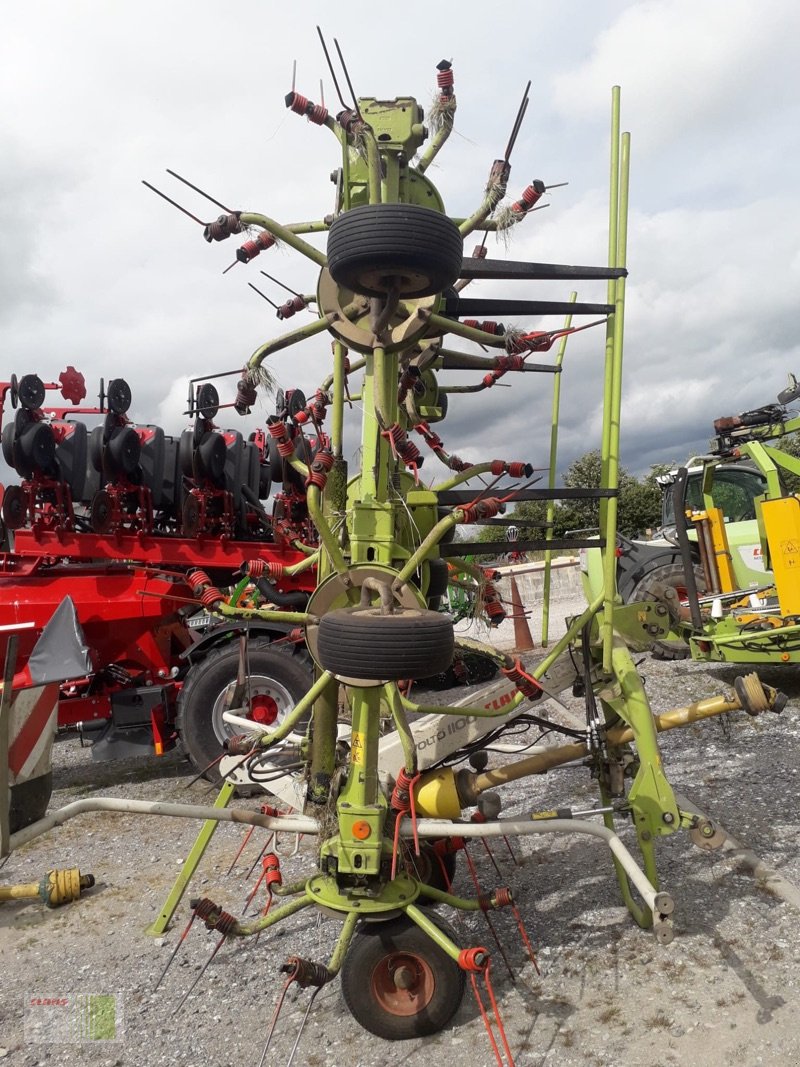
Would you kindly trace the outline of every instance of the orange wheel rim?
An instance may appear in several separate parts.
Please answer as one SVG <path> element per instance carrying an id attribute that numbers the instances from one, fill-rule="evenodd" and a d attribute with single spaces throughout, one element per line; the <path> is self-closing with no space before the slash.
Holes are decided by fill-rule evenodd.
<path id="1" fill-rule="evenodd" d="M 370 986 L 373 996 L 382 1009 L 392 1015 L 406 1017 L 418 1014 L 430 1004 L 435 990 L 435 979 L 432 969 L 423 958 L 413 953 L 399 952 L 385 956 L 372 971 Z"/>

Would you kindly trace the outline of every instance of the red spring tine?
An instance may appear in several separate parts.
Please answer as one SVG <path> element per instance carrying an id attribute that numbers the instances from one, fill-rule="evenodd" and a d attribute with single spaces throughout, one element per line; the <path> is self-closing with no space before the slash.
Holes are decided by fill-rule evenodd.
<path id="1" fill-rule="evenodd" d="M 502 1019 L 490 979 L 490 971 L 491 961 L 487 961 L 486 965 L 483 971 L 484 979 L 498 1029 L 508 1062 L 508 1067 L 515 1067 L 515 1062 L 508 1043 Z"/>
<path id="2" fill-rule="evenodd" d="M 182 998 L 172 1014 L 175 1015 L 181 1008 L 193 990 L 197 985 L 224 942 L 228 936 L 224 934 L 219 940 L 215 946 L 211 954 L 196 978 Z"/>
<path id="3" fill-rule="evenodd" d="M 290 974 L 285 982 L 276 1005 L 271 1022 L 270 1028 L 258 1067 L 263 1067 L 265 1060 L 276 1026 L 287 992 L 290 986 L 295 980 L 295 974 Z"/>
<path id="4" fill-rule="evenodd" d="M 165 977 L 168 970 L 175 958 L 180 948 L 187 936 L 192 926 L 197 915 L 197 912 L 193 910 L 192 914 L 187 924 L 177 942 L 157 982 L 152 991 L 156 991 Z"/>
<path id="5" fill-rule="evenodd" d="M 470 971 L 469 975 L 472 988 L 483 1022 L 499 1067 L 503 1067 L 501 1055 L 491 1027 L 491 1024 L 480 994 L 476 978 L 475 971 Z"/>
<path id="6" fill-rule="evenodd" d="M 255 829 L 255 824 L 248 829 L 240 846 L 235 856 L 233 861 L 228 869 L 226 876 L 230 875 L 233 869 L 247 844 Z"/>
<path id="7" fill-rule="evenodd" d="M 293 1046 L 287 1061 L 286 1067 L 291 1067 L 304 1029 L 314 1001 L 322 986 L 316 986 L 311 994 L 307 1007 L 302 1020 Z"/>
<path id="8" fill-rule="evenodd" d="M 275 837 L 275 832 L 271 831 L 263 848 L 256 858 L 248 872 L 245 878 L 245 882 L 249 879 L 258 863 L 262 858 L 272 843 L 272 842 Z"/>
<path id="9" fill-rule="evenodd" d="M 541 974 L 532 946 L 519 909 L 516 904 L 512 904 L 512 910 L 516 918 L 522 939 L 532 961 L 537 974 Z"/>

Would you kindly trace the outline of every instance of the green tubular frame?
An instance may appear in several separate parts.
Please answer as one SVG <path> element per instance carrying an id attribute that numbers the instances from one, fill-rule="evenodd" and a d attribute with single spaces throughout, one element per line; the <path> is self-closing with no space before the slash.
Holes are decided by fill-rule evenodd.
<path id="1" fill-rule="evenodd" d="M 308 512 L 318 532 L 322 547 L 300 567 L 319 561 L 320 580 L 339 582 L 349 605 L 356 606 L 362 591 L 351 576 L 352 568 L 371 563 L 385 567 L 395 596 L 401 598 L 413 582 L 425 587 L 428 562 L 439 558 L 439 544 L 446 533 L 469 516 L 460 506 L 438 519 L 435 494 L 489 471 L 491 464 L 478 464 L 412 496 L 411 483 L 386 434 L 396 424 L 408 431 L 417 420 L 398 403 L 397 384 L 402 360 L 417 358 L 422 368 L 447 366 L 441 339 L 451 335 L 503 350 L 505 339 L 471 328 L 407 299 L 399 302 L 397 314 L 427 328 L 420 355 L 418 331 L 412 341 L 390 343 L 367 328 L 363 301 L 355 300 L 339 313 L 320 313 L 317 319 L 256 349 L 248 365 L 254 369 L 269 355 L 328 330 L 333 336 L 333 370 L 322 385 L 331 402 L 331 440 L 335 463 L 343 464 L 347 348 L 335 330 L 336 319 L 347 318 L 365 333 L 352 371 L 363 366 L 361 452 L 357 473 L 330 503 L 315 485 L 307 490 Z M 350 764 L 340 790 L 330 802 L 331 782 L 336 772 L 338 680 L 318 666 L 315 684 L 278 730 L 262 739 L 264 749 L 282 739 L 309 707 L 313 715 L 308 764 L 309 800 L 314 808 L 327 799 L 336 825 L 320 843 L 320 872 L 291 889 L 298 897 L 266 916 L 237 928 L 243 937 L 268 928 L 313 903 L 346 914 L 329 969 L 338 971 L 359 916 L 399 908 L 451 957 L 458 960 L 460 950 L 415 903 L 418 893 L 461 910 L 478 910 L 478 903 L 425 887 L 405 874 L 386 880 L 386 859 L 392 850 L 388 803 L 377 773 L 381 717 L 390 717 L 398 734 L 409 775 L 417 772 L 417 756 L 406 712 L 491 719 L 507 715 L 527 699 L 519 692 L 499 709 L 419 705 L 400 693 L 396 682 L 361 685 L 343 680 L 352 718 Z M 617 500 L 615 495 L 601 502 L 601 529 L 604 536 L 603 588 L 531 673 L 540 679 L 590 626 L 594 684 L 607 722 L 624 721 L 633 730 L 638 767 L 628 798 L 648 880 L 657 888 L 654 840 L 682 823 L 673 793 L 663 774 L 654 724 L 644 690 L 628 651 L 614 631 Z M 421 128 L 384 103 L 359 101 L 366 121 L 379 122 L 379 131 L 367 128 L 360 153 L 336 121 L 326 122 L 342 146 L 342 209 L 363 203 L 442 201 L 424 174 L 451 132 L 452 114 L 433 140 L 415 170 L 406 163 L 421 144 Z M 614 307 L 606 329 L 601 450 L 603 486 L 618 489 L 625 282 L 620 278 L 608 281 L 608 303 Z M 620 133 L 620 91 L 614 87 L 612 101 L 608 264 L 612 268 L 626 265 L 630 135 Z M 299 233 L 319 231 L 327 224 L 313 223 L 283 227 L 265 215 L 242 214 L 242 223 L 263 228 L 324 269 L 327 257 L 302 239 Z M 548 483 L 554 489 L 561 370 L 567 337 L 563 337 L 556 358 Z M 312 597 L 311 613 L 289 613 L 221 606 L 221 614 L 317 624 Z M 455 221 L 464 236 L 476 228 L 497 229 L 490 215 L 500 198 L 493 188 L 473 216 Z M 643 926 L 653 923 L 649 909 L 636 901 L 625 871 L 615 859 L 622 896 L 634 919 Z M 543 629 L 546 643 L 552 553 L 546 554 Z M 485 652 L 507 668 L 513 661 L 485 645 L 466 640 L 461 646 Z M 335 517 L 345 513 L 343 531 L 334 533 Z M 372 880 L 370 885 L 344 878 L 355 873 Z M 601 797 L 609 798 L 601 773 Z M 423 347 L 433 337 L 429 359 Z"/>

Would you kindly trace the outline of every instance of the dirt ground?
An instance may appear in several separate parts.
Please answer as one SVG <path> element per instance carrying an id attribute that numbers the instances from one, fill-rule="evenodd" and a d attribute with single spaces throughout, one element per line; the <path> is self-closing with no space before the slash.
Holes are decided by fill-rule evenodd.
<path id="1" fill-rule="evenodd" d="M 469 848 L 485 887 L 507 883 L 514 891 L 536 950 L 540 976 L 527 958 L 512 916 L 505 910 L 494 917 L 517 979 L 513 983 L 500 959 L 493 965 L 494 985 L 517 1066 L 659 1067 L 665 1065 L 800 1064 L 800 946 L 797 911 L 739 865 L 733 852 L 704 853 L 679 832 L 659 844 L 661 885 L 675 897 L 675 941 L 665 948 L 633 924 L 621 903 L 608 854 L 602 842 L 572 837 L 515 840 L 516 865 L 503 845 L 492 846 L 503 880 L 478 842 Z M 91 813 L 14 852 L 0 873 L 3 884 L 36 881 L 51 867 L 77 866 L 96 875 L 98 885 L 79 902 L 53 912 L 36 903 L 14 902 L 0 906 L 0 960 L 5 978 L 0 996 L 0 1059 L 20 1067 L 54 1063 L 199 1066 L 258 1065 L 281 980 L 277 968 L 290 953 L 326 960 L 335 937 L 336 921 L 306 911 L 253 943 L 225 945 L 181 1010 L 175 1009 L 213 947 L 215 936 L 195 927 L 158 992 L 151 991 L 189 915 L 185 900 L 164 939 L 145 935 L 198 831 L 195 822 Z M 794 884 L 800 885 L 798 761 L 800 684 L 775 671 L 761 674 L 792 697 L 783 715 L 752 721 L 742 715 L 662 736 L 665 767 L 672 783 Z M 312 1067 L 374 1067 L 395 1061 L 417 1067 L 454 1058 L 473 1067 L 497 1063 L 469 991 L 450 1029 L 434 1037 L 396 1044 L 378 1040 L 359 1027 L 346 1010 L 337 980 L 318 995 L 294 1062 Z M 102 795 L 209 803 L 212 797 L 200 782 L 187 789 L 191 770 L 178 756 L 93 765 L 89 752 L 72 740 L 56 744 L 54 808 L 76 798 Z M 31 1001 L 76 994 L 115 995 L 117 1040 L 64 1044 L 42 1040 Z M 249 885 L 242 879 L 267 833 L 257 830 L 232 876 L 225 874 L 242 838 L 242 829 L 223 825 L 215 834 L 191 891 L 213 897 L 231 912 L 241 911 Z M 731 668 L 659 663 L 643 655 L 641 666 L 655 711 L 725 690 L 735 676 Z M 598 797 L 586 770 L 565 769 L 506 788 L 504 818 L 555 805 L 591 806 Z M 286 1064 L 307 1001 L 305 992 L 288 1002 L 265 1063 Z M 303 876 L 312 864 L 312 845 L 304 841 L 295 857 L 288 838 L 281 843 L 284 882 Z M 455 927 L 462 944 L 494 944 L 481 916 L 468 915 Z M 454 890 L 468 896 L 471 884 L 462 857 Z"/>

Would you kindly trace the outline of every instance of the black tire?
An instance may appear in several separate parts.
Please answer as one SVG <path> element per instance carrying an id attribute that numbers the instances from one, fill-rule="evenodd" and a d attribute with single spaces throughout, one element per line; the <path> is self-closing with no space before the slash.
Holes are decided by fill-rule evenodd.
<path id="1" fill-rule="evenodd" d="M 670 563 L 652 568 L 634 587 L 629 598 L 629 602 L 640 600 L 656 600 L 666 603 L 674 622 L 688 617 L 688 608 L 676 611 L 674 603 L 664 602 L 662 597 L 657 595 L 659 588 L 667 587 L 675 589 L 680 599 L 684 600 L 687 594 L 685 569 L 681 563 Z M 654 641 L 651 652 L 656 659 L 676 661 L 690 657 L 690 648 L 683 641 Z M 698 594 L 702 596 L 706 592 L 705 579 L 702 568 L 699 564 L 694 564 L 693 569 Z"/>
<path id="2" fill-rule="evenodd" d="M 454 652 L 453 620 L 441 613 L 419 609 L 402 610 L 392 615 L 382 615 L 380 607 L 336 610 L 323 617 L 319 625 L 318 654 L 320 665 L 341 677 L 375 680 L 419 679 L 446 670 L 452 661 Z"/>
<path id="3" fill-rule="evenodd" d="M 463 256 L 463 240 L 457 226 L 445 215 L 432 209 L 410 204 L 378 204 L 354 208 L 337 217 L 330 227 L 327 246 L 328 268 L 337 284 L 354 292 L 371 296 L 383 296 L 398 284 L 402 296 L 411 298 L 433 295 L 453 285 L 461 273 Z"/>
<path id="4" fill-rule="evenodd" d="M 449 568 L 446 560 L 439 558 L 428 560 L 429 570 L 429 583 L 427 593 L 428 598 L 435 598 L 444 596 L 447 592 L 449 581 Z"/>
<path id="5" fill-rule="evenodd" d="M 191 667 L 178 700 L 176 728 L 184 748 L 194 766 L 210 781 L 219 782 L 221 778 L 217 765 L 206 771 L 207 766 L 222 754 L 222 743 L 227 737 L 240 732 L 222 720 L 225 693 L 236 681 L 239 662 L 239 641 L 234 638 L 210 652 L 206 658 Z M 313 681 L 309 660 L 305 653 L 286 645 L 272 646 L 268 639 L 251 640 L 249 651 L 250 679 L 255 693 L 272 701 L 276 706 L 275 723 L 279 723 L 307 692 Z M 263 706 L 272 709 L 265 699 Z"/>
<path id="6" fill-rule="evenodd" d="M 53 777 L 52 770 L 41 775 L 10 787 L 9 792 L 9 833 L 15 833 L 34 822 L 44 817 L 51 798 Z"/>
<path id="7" fill-rule="evenodd" d="M 435 1034 L 446 1027 L 460 1007 L 465 987 L 465 972 L 434 941 L 409 919 L 402 916 L 393 920 L 363 925 L 352 941 L 341 972 L 342 992 L 348 1008 L 355 1019 L 364 1028 L 384 1040 L 402 1040 Z M 453 930 L 437 915 L 435 922 L 449 938 L 455 940 Z M 402 967 L 409 988 L 398 988 L 395 977 Z"/>

